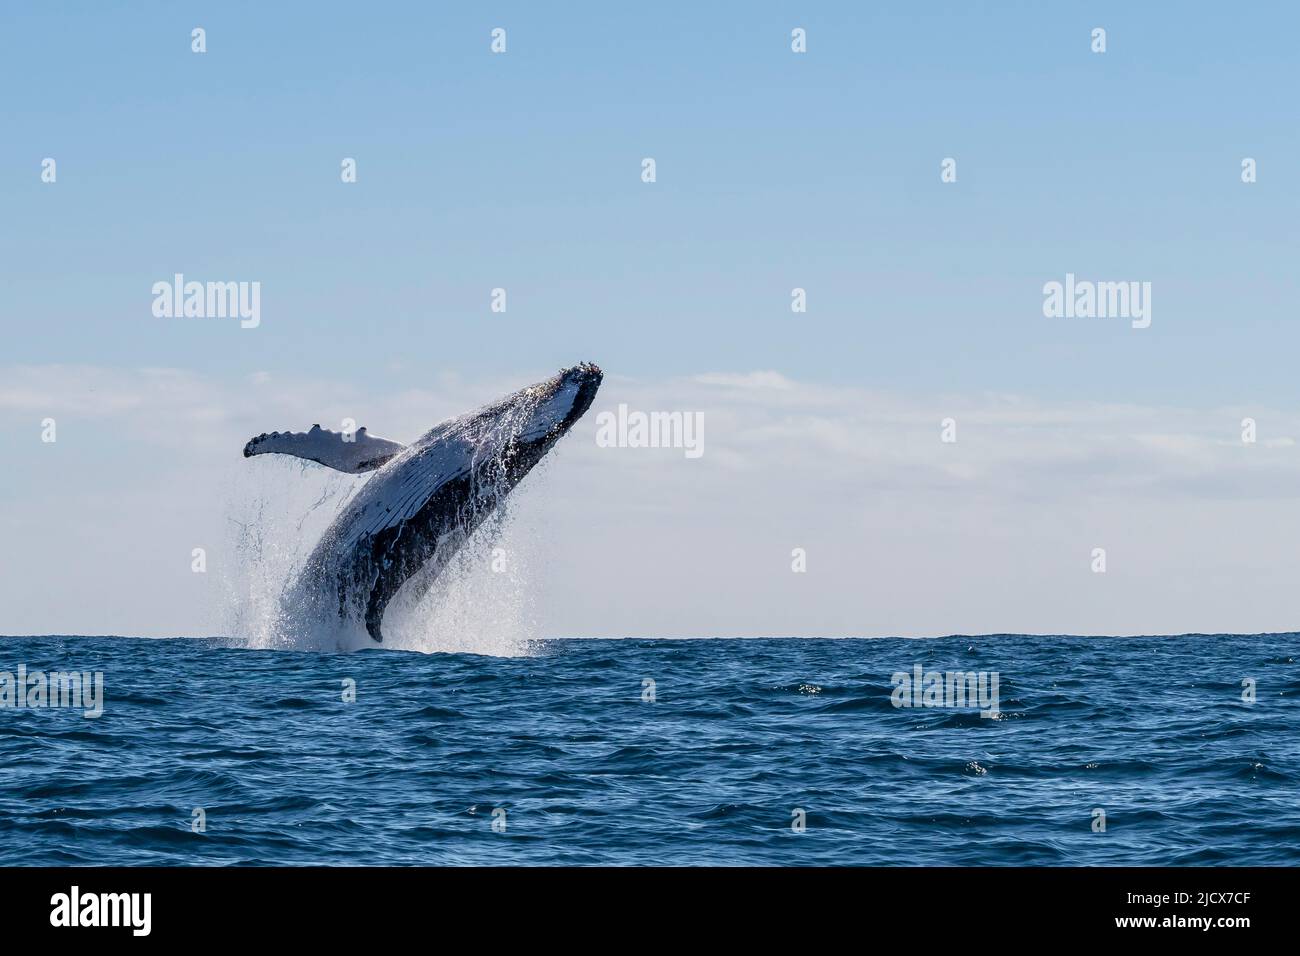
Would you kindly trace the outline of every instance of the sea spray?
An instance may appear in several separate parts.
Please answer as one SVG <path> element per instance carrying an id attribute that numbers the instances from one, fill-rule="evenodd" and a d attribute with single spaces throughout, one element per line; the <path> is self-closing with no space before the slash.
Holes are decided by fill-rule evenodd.
<path id="1" fill-rule="evenodd" d="M 237 645 L 250 648 L 322 651 L 352 650 L 377 647 L 368 636 L 344 625 L 317 596 L 299 591 L 299 572 L 325 530 L 369 477 L 347 475 L 313 464 L 267 456 L 245 465 L 231 483 L 232 492 L 226 508 L 230 541 L 225 549 L 231 560 L 217 562 L 224 597 L 218 616 L 218 628 Z M 385 648 L 426 652 L 453 652 L 512 657 L 530 653 L 538 634 L 529 580 L 538 533 L 534 525 L 516 518 L 522 511 L 500 507 L 456 548 L 448 541 L 449 556 L 433 580 L 414 579 L 397 594 L 387 613 Z M 538 473 L 528 484 L 535 489 L 542 477 Z M 527 489 L 520 489 L 522 499 L 533 497 Z"/>
<path id="2" fill-rule="evenodd" d="M 385 626 L 386 644 L 394 648 L 510 656 L 531 654 L 538 638 L 531 572 L 541 535 L 537 527 L 522 515 L 537 516 L 536 506 L 544 499 L 545 463 L 536 468 L 527 485 L 507 501 L 504 469 L 499 467 L 506 437 L 517 429 L 516 417 L 526 417 L 528 409 L 519 409 L 496 425 L 496 440 L 484 443 L 482 455 L 488 458 L 489 467 L 473 471 L 479 478 L 463 523 L 439 542 L 439 550 L 449 556 L 436 559 L 400 589 L 388 607 Z M 466 532 L 477 520 L 483 521 L 472 532 Z"/>
<path id="3" fill-rule="evenodd" d="M 452 554 L 434 581 L 423 589 L 414 581 L 401 589 L 387 608 L 385 646 L 420 651 L 441 651 L 515 657 L 529 653 L 538 634 L 530 582 L 536 536 L 517 510 L 506 506 L 467 537 L 465 544 Z"/>
<path id="4" fill-rule="evenodd" d="M 296 619 L 287 603 L 292 601 L 289 590 L 315 542 L 365 479 L 293 459 L 267 458 L 258 460 L 252 467 L 242 461 L 230 483 L 231 495 L 226 505 L 229 560 L 220 563 L 224 600 L 219 619 L 223 632 L 234 643 L 251 648 L 334 649 L 310 623 Z"/>

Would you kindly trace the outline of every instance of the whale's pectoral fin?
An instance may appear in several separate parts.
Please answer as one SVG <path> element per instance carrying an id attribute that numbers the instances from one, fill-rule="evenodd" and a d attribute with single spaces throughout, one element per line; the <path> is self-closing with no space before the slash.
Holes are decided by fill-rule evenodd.
<path id="1" fill-rule="evenodd" d="M 323 430 L 318 423 L 305 433 L 277 432 L 261 434 L 247 442 L 243 453 L 245 457 L 271 453 L 285 454 L 313 461 L 346 473 L 357 474 L 377 469 L 406 448 L 402 443 L 368 435 L 365 427 L 349 434 Z"/>

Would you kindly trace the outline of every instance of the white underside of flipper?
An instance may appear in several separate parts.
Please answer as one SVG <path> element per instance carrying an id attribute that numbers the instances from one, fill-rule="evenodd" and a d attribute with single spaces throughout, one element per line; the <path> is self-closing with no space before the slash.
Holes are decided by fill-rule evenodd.
<path id="1" fill-rule="evenodd" d="M 375 470 L 407 447 L 398 442 L 369 435 L 364 427 L 352 433 L 341 433 L 322 429 L 317 423 L 306 433 L 276 432 L 259 435 L 248 442 L 244 449 L 244 457 L 272 453 L 284 454 L 313 461 L 342 472 L 355 474 Z"/>

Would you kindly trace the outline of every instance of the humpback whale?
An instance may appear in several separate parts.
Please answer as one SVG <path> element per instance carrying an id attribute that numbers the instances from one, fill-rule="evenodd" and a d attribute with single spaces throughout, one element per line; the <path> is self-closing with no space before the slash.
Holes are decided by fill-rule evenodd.
<path id="1" fill-rule="evenodd" d="M 441 423 L 409 445 L 370 435 L 364 427 L 349 435 L 314 427 L 304 433 L 265 433 L 248 441 L 243 455 L 288 454 L 350 474 L 374 473 L 335 518 L 304 563 L 290 592 L 299 611 L 335 616 L 344 624 L 363 627 L 371 639 L 382 644 L 384 611 L 406 582 L 423 594 L 467 538 L 588 409 L 604 376 L 596 365 L 584 362 L 463 416 Z"/>

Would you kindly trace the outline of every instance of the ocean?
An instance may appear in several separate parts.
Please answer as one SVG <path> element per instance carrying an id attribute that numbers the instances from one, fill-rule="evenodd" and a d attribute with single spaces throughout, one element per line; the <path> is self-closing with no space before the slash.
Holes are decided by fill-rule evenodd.
<path id="1" fill-rule="evenodd" d="M 530 645 L 519 657 L 371 650 L 348 654 L 242 649 L 219 640 L 60 637 L 0 638 L 0 856 L 7 865 L 263 865 L 267 864 L 410 865 L 1208 865 L 1295 864 L 1300 854 L 1300 635 L 1290 634 L 1099 638 L 1007 635 L 926 639 L 553 640 Z M 51 691 L 43 706 L 16 707 L 19 667 L 29 688 L 53 671 L 102 674 L 101 715 Z"/>

